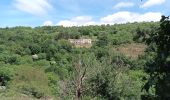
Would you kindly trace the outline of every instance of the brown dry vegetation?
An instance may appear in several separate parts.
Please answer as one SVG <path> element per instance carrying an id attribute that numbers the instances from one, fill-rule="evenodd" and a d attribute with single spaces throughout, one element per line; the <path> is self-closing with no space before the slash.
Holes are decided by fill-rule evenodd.
<path id="1" fill-rule="evenodd" d="M 93 45 L 91 44 L 84 44 L 80 45 L 73 45 L 77 48 L 89 48 Z"/>
<path id="2" fill-rule="evenodd" d="M 139 43 L 132 43 L 130 44 L 122 45 L 118 47 L 113 49 L 114 51 L 123 53 L 125 55 L 132 58 L 133 59 L 137 59 L 140 54 L 141 56 L 144 52 L 147 46 L 145 44 Z"/>

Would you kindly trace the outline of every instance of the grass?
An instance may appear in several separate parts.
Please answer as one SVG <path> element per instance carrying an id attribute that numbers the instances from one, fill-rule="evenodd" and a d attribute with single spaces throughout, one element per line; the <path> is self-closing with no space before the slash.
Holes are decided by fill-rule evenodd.
<path id="1" fill-rule="evenodd" d="M 0 96 L 0 100 L 39 100 L 30 96 L 24 95 L 26 94 L 13 93 L 12 94 L 10 93 L 6 94 L 3 95 L 2 93 Z"/>
<path id="2" fill-rule="evenodd" d="M 8 93 L 8 94 L 5 93 L 1 93 L 0 96 L 0 100 L 61 100 L 61 98 L 55 97 L 46 97 L 38 99 L 34 97 L 30 96 L 20 93 L 16 93 L 16 91 L 14 94 L 14 90 L 12 93 Z"/>

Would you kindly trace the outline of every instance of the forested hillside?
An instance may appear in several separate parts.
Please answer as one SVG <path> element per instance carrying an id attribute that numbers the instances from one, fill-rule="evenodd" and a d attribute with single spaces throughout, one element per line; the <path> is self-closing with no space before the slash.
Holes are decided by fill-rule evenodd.
<path id="1" fill-rule="evenodd" d="M 146 67 L 152 64 L 157 55 L 157 49 L 154 42 L 152 43 L 151 37 L 153 33 L 157 32 L 160 26 L 160 22 L 142 22 L 140 23 L 133 23 L 109 25 L 92 26 L 70 27 L 54 26 L 34 27 L 36 28 L 26 27 L 0 28 L 0 97 L 4 100 L 24 100 L 41 99 L 68 100 L 79 99 L 86 100 L 141 100 L 141 97 L 148 98 L 156 97 L 156 90 L 154 86 L 149 88 L 148 84 L 148 80 L 152 78 L 149 73 L 151 67 Z M 70 39 L 78 39 L 81 38 L 85 38 L 92 39 L 92 45 L 90 48 L 76 47 L 67 40 Z"/>

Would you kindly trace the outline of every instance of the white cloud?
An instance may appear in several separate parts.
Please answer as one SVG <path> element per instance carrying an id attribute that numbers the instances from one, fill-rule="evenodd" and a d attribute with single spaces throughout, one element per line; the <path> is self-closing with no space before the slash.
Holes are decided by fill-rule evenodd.
<path id="1" fill-rule="evenodd" d="M 76 22 L 71 21 L 67 20 L 61 20 L 63 21 L 59 21 L 57 24 L 57 25 L 61 25 L 67 27 L 73 26 L 77 26 Z"/>
<path id="2" fill-rule="evenodd" d="M 147 8 L 152 6 L 159 5 L 163 4 L 165 1 L 166 0 L 150 0 L 146 1 L 143 5 L 140 6 L 143 8 Z"/>
<path id="3" fill-rule="evenodd" d="M 117 9 L 128 7 L 133 7 L 135 4 L 131 2 L 121 2 L 117 4 L 112 8 Z"/>
<path id="4" fill-rule="evenodd" d="M 75 26 L 80 26 L 85 25 L 83 26 L 90 25 L 95 25 L 96 24 L 95 21 L 93 21 L 92 17 L 88 16 L 79 16 L 74 18 L 73 18 L 69 20 L 63 20 L 58 22 L 57 25 L 62 25 L 66 27 Z"/>
<path id="5" fill-rule="evenodd" d="M 51 21 L 45 21 L 43 24 L 43 26 L 52 26 L 53 24 L 53 22 Z"/>
<path id="6" fill-rule="evenodd" d="M 159 12 L 148 12 L 143 14 L 132 12 L 124 11 L 120 11 L 122 12 L 118 12 L 111 15 L 108 15 L 104 17 L 100 18 L 100 20 L 99 21 L 95 21 L 91 18 L 93 17 L 87 16 L 80 16 L 73 18 L 69 20 L 63 20 L 59 21 L 57 25 L 62 25 L 66 27 L 75 26 L 79 26 L 94 25 L 109 24 L 114 24 L 118 23 L 116 24 L 131 22 L 140 22 L 147 21 L 145 22 L 155 21 L 159 21 L 161 19 L 161 15 L 163 15 Z"/>
<path id="7" fill-rule="evenodd" d="M 161 17 L 162 14 L 158 12 L 149 12 L 142 14 L 125 11 L 121 11 L 123 12 L 118 12 L 111 15 L 109 15 L 100 19 L 100 23 L 103 24 L 111 24 L 120 23 L 135 22 L 151 21 L 159 21 Z"/>
<path id="8" fill-rule="evenodd" d="M 49 2 L 49 0 L 15 0 L 14 5 L 16 8 L 22 11 L 35 15 L 42 15 L 47 14 L 48 10 L 52 8 L 52 6 Z"/>

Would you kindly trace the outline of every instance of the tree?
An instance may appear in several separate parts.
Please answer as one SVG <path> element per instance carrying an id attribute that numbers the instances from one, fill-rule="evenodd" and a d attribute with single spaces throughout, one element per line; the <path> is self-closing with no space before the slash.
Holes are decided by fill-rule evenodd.
<path id="1" fill-rule="evenodd" d="M 156 95 L 155 97 L 160 100 L 166 100 L 170 99 L 170 84 L 169 86 L 170 80 L 170 27 L 170 21 L 169 17 L 162 16 L 162 19 L 160 21 L 160 26 L 157 32 L 153 33 L 148 41 L 148 42 L 150 45 L 155 44 L 157 50 L 156 51 L 156 57 L 155 57 L 153 62 L 148 63 L 146 68 L 145 69 L 150 75 L 150 77 L 144 87 L 147 92 L 148 92 L 151 86 L 154 86 L 156 91 L 155 95 Z"/>
<path id="2" fill-rule="evenodd" d="M 94 55 L 92 54 L 79 54 L 79 57 L 76 57 L 73 70 L 72 77 L 71 79 L 74 87 L 75 95 L 75 96 L 77 100 L 82 100 L 80 99 L 84 96 L 85 92 L 87 92 L 89 89 L 88 80 L 95 75 L 96 72 L 94 71 L 98 71 L 93 68 L 97 68 L 96 69 L 99 67 Z"/>
<path id="3" fill-rule="evenodd" d="M 102 60 L 101 65 L 102 66 L 97 69 L 99 70 L 96 75 L 92 78 L 91 79 L 89 83 L 91 87 L 91 92 L 90 90 L 91 95 L 98 97 L 96 96 L 98 96 L 103 100 L 136 100 L 140 99 L 140 95 L 143 93 L 139 90 L 143 84 L 143 83 L 141 80 L 140 82 L 140 78 L 144 76 L 140 71 L 130 70 L 130 66 L 131 68 L 132 66 L 126 57 L 120 54 L 115 53 L 111 52 L 108 57 L 106 57 L 103 59 Z"/>

